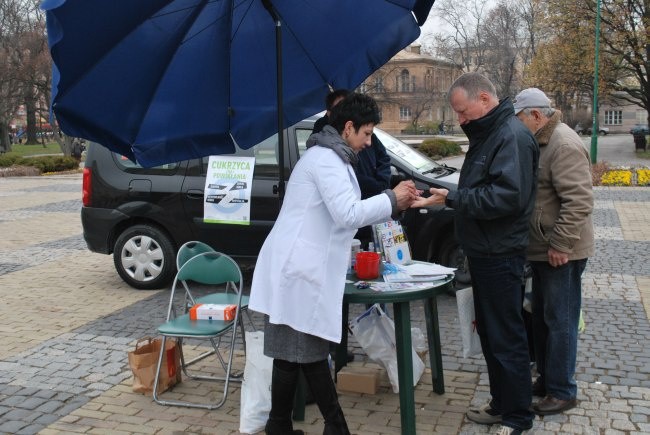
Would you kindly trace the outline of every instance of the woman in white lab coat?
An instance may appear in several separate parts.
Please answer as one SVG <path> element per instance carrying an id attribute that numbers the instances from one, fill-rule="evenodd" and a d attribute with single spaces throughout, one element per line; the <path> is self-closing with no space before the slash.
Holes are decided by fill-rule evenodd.
<path id="1" fill-rule="evenodd" d="M 289 179 L 285 198 L 278 218 L 260 252 L 253 276 L 249 308 L 266 315 L 264 353 L 274 359 L 272 382 L 272 407 L 265 430 L 267 434 L 302 434 L 293 430 L 291 420 L 293 401 L 299 369 L 303 371 L 313 395 L 325 420 L 324 434 L 349 434 L 327 363 L 330 341 L 340 342 L 341 334 L 343 292 L 353 236 L 358 228 L 388 220 L 409 205 L 418 196 L 413 182 L 406 182 L 363 201 L 354 170 L 359 150 L 370 145 L 373 128 L 380 121 L 377 105 L 371 97 L 352 93 L 332 109 L 330 124 L 319 133 L 312 135 L 307 143 L 308 149 L 298 162 Z"/>

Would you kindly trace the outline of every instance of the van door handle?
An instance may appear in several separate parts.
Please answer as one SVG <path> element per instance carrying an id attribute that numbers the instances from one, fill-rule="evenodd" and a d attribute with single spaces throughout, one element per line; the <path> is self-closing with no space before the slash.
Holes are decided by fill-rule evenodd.
<path id="1" fill-rule="evenodd" d="M 203 190 L 195 189 L 191 189 L 186 192 L 186 196 L 191 199 L 199 199 L 203 200 L 204 194 Z"/>

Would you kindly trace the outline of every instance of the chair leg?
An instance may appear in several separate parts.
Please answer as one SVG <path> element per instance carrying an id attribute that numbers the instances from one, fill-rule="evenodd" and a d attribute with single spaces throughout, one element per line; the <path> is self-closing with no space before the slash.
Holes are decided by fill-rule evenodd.
<path id="1" fill-rule="evenodd" d="M 163 358 L 167 337 L 163 335 L 162 339 L 161 348 L 159 355 L 156 369 L 153 390 L 152 395 L 155 402 L 160 403 L 161 402 L 158 396 L 158 387 L 160 379 L 160 375 Z M 182 358 L 182 350 L 181 352 L 181 360 Z"/>
<path id="2" fill-rule="evenodd" d="M 189 378 L 196 379 L 214 381 L 224 381 L 223 395 L 220 401 L 215 403 L 194 403 L 185 401 L 169 400 L 162 400 L 157 393 L 157 389 L 159 381 L 159 375 L 162 364 L 163 353 L 161 352 L 159 357 L 154 385 L 153 397 L 155 402 L 162 405 L 169 405 L 212 410 L 220 408 L 225 402 L 227 398 L 229 385 L 231 381 L 242 382 L 242 376 L 236 377 L 232 375 L 232 369 L 234 353 L 234 345 L 236 338 L 237 325 L 233 325 L 231 329 L 232 333 L 229 347 L 230 351 L 226 362 L 219 352 L 218 345 L 213 337 L 210 340 L 214 350 L 206 352 L 190 361 L 185 362 L 181 345 L 181 364 L 184 372 Z M 186 368 L 194 362 L 203 359 L 211 354 L 215 354 L 221 363 L 225 372 L 225 377 L 191 375 L 187 373 Z M 167 337 L 163 335 L 162 345 L 163 350 Z"/>

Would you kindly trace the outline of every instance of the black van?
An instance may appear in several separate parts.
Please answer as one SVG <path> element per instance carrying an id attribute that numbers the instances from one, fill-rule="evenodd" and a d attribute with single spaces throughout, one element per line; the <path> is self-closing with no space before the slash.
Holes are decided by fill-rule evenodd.
<path id="1" fill-rule="evenodd" d="M 255 156 L 254 177 L 249 225 L 232 225 L 203 222 L 204 191 L 208 158 L 189 160 L 151 168 L 144 168 L 98 144 L 91 144 L 87 152 L 83 178 L 83 204 L 81 216 L 85 241 L 90 251 L 114 255 L 115 268 L 125 282 L 137 289 L 154 289 L 168 286 L 175 273 L 175 253 L 185 241 L 200 240 L 225 253 L 243 259 L 256 257 L 279 212 L 280 206 L 278 191 L 279 169 L 277 155 L 278 139 L 276 134 L 248 150 L 237 150 L 236 155 Z M 438 206 L 429 208 L 408 210 L 402 223 L 406 230 L 414 258 L 457 267 L 457 280 L 466 283 L 470 277 L 465 273 L 465 258 L 454 237 L 452 209 Z M 458 170 L 437 163 L 376 127 L 375 132 L 386 148 L 391 158 L 394 179 L 413 179 L 420 190 L 432 187 L 457 188 Z M 285 129 L 285 174 L 287 178 L 302 153 L 317 116 Z"/>

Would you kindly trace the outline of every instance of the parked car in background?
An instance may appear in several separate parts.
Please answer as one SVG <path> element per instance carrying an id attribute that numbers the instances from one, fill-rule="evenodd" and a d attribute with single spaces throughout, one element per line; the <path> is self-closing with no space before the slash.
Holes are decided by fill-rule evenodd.
<path id="1" fill-rule="evenodd" d="M 276 134 L 248 150 L 237 150 L 235 155 L 255 157 L 250 217 L 250 225 L 234 225 L 203 222 L 204 192 L 208 161 L 207 157 L 148 168 L 144 168 L 98 144 L 91 144 L 87 152 L 83 177 L 83 204 L 81 215 L 84 238 L 90 251 L 113 255 L 115 268 L 122 279 L 134 288 L 153 289 L 168 286 L 175 273 L 175 256 L 178 248 L 188 240 L 200 240 L 223 252 L 240 259 L 255 259 L 280 210 L 278 191 L 279 168 L 277 155 L 278 139 Z M 407 210 L 402 221 L 415 259 L 430 261 L 458 268 L 457 279 L 461 284 L 469 283 L 465 257 L 454 237 L 453 210 L 442 205 L 428 208 Z M 379 129 L 374 130 L 391 157 L 393 180 L 413 179 L 419 189 L 428 191 L 429 187 L 444 187 L 452 190 L 457 187 L 458 173 L 456 169 L 435 162 L 402 142 Z M 312 117 L 285 130 L 285 173 L 287 177 L 306 148 L 306 141 L 317 117 Z"/>
<path id="2" fill-rule="evenodd" d="M 592 133 L 592 126 L 584 127 L 579 123 L 574 127 L 574 129 L 578 134 L 583 135 L 591 135 Z M 607 127 L 600 127 L 599 125 L 598 132 L 599 135 L 605 135 L 609 134 L 610 129 Z"/>
<path id="3" fill-rule="evenodd" d="M 636 124 L 635 126 L 630 129 L 630 134 L 634 134 L 632 135 L 639 134 L 648 135 L 650 134 L 650 130 L 647 124 Z"/>

